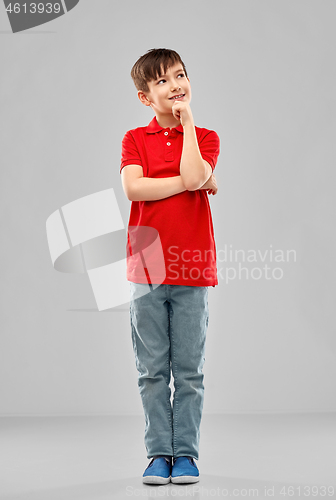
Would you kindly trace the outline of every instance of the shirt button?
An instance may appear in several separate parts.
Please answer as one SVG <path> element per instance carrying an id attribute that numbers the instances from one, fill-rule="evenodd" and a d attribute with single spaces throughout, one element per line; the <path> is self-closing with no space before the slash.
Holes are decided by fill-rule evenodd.
<path id="1" fill-rule="evenodd" d="M 170 146 L 172 144 L 169 142 L 167 142 L 167 146 Z"/>
<path id="2" fill-rule="evenodd" d="M 163 133 L 165 134 L 163 135 L 166 135 L 167 137 L 168 133 L 167 131 Z"/>

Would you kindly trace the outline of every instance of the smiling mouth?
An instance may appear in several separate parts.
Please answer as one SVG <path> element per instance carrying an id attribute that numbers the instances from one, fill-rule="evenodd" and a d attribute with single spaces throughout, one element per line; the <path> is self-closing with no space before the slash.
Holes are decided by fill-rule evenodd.
<path id="1" fill-rule="evenodd" d="M 186 95 L 184 94 L 181 94 L 174 96 L 168 99 L 173 100 L 177 99 L 182 98 Z"/>

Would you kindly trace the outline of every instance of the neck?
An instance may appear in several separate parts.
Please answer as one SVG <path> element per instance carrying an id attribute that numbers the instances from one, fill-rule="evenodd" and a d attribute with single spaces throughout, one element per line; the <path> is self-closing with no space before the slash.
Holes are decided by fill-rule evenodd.
<path id="1" fill-rule="evenodd" d="M 178 120 L 171 114 L 162 114 L 156 113 L 156 118 L 159 125 L 163 128 L 175 128 L 179 126 L 180 124 L 180 120 Z"/>

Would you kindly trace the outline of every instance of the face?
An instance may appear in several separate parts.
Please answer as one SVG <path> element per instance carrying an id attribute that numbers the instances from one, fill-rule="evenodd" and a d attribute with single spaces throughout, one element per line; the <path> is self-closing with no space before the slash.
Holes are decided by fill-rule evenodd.
<path id="1" fill-rule="evenodd" d="M 173 103 L 177 100 L 189 103 L 191 99 L 191 90 L 189 78 L 186 76 L 181 63 L 177 63 L 167 69 L 166 74 L 163 75 L 156 80 L 148 82 L 149 92 L 138 92 L 139 99 L 146 105 L 151 107 L 158 114 L 172 114 L 172 109 Z"/>

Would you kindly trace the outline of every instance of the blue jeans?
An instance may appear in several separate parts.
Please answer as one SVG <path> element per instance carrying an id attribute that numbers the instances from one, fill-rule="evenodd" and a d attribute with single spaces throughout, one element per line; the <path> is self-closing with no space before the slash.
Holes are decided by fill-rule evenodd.
<path id="1" fill-rule="evenodd" d="M 208 302 L 208 287 L 201 287 L 161 284 L 150 290 L 148 284 L 130 283 L 130 312 L 132 340 L 138 374 L 138 383 L 145 416 L 145 444 L 148 459 L 158 455 L 165 455 L 175 457 L 190 456 L 198 460 L 199 452 L 200 426 L 203 408 L 204 390 L 202 369 L 205 361 L 205 343 L 209 317 Z M 173 407 L 170 400 L 171 392 L 169 385 L 172 371 L 174 381 L 174 390 Z"/>

